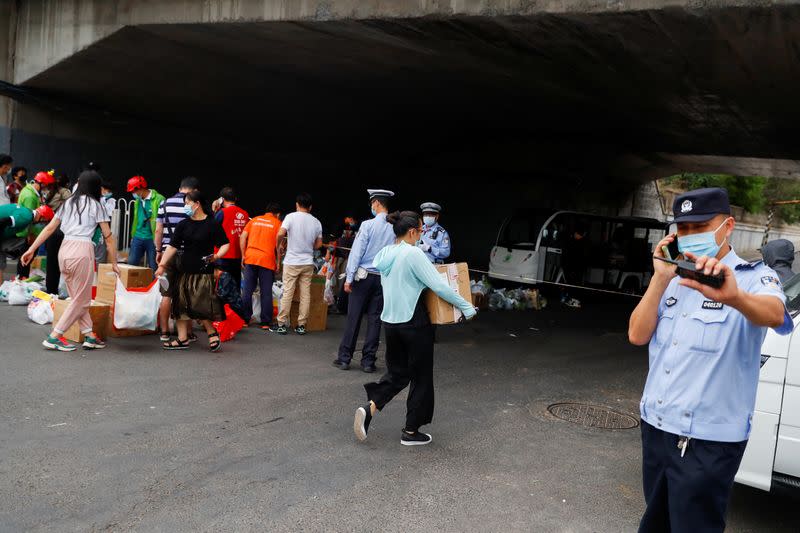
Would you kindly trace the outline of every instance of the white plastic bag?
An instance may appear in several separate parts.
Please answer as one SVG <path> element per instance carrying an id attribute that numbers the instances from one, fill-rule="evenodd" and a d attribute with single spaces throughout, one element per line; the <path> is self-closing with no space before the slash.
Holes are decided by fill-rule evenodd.
<path id="1" fill-rule="evenodd" d="M 9 305 L 27 305 L 31 301 L 32 297 L 30 293 L 25 289 L 27 284 L 18 281 L 14 281 L 8 292 L 8 301 Z"/>
<path id="2" fill-rule="evenodd" d="M 261 304 L 260 299 L 261 293 L 260 286 L 259 289 L 253 292 L 252 297 L 252 310 L 253 312 L 251 320 L 260 321 L 261 313 Z"/>
<path id="3" fill-rule="evenodd" d="M 28 318 L 34 322 L 42 325 L 52 323 L 54 319 L 53 309 L 50 302 L 36 298 L 34 298 L 28 305 L 27 312 Z"/>
<path id="4" fill-rule="evenodd" d="M 324 294 L 324 300 L 328 306 L 334 305 L 335 299 L 333 289 L 334 281 L 332 277 L 329 277 L 326 281 L 325 285 Z"/>
<path id="5" fill-rule="evenodd" d="M 280 312 L 282 307 L 281 302 L 283 291 L 283 283 L 279 281 L 274 283 L 272 291 L 273 295 L 273 302 L 277 302 L 278 312 Z"/>
<path id="6" fill-rule="evenodd" d="M 116 329 L 135 329 L 152 331 L 156 329 L 159 308 L 162 297 L 157 279 L 148 287 L 144 288 L 126 289 L 118 277 L 116 283 L 113 324 Z"/>
<path id="7" fill-rule="evenodd" d="M 4 281 L 0 287 L 0 302 L 8 302 L 8 294 L 13 284 L 13 281 Z"/>

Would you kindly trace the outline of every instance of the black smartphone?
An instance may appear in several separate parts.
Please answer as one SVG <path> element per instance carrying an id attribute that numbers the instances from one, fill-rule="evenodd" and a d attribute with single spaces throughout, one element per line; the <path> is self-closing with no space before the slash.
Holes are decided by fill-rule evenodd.
<path id="1" fill-rule="evenodd" d="M 677 236 L 678 235 L 674 235 L 675 239 L 666 246 L 662 246 L 662 251 L 667 259 L 676 260 L 681 255 L 678 247 Z"/>
<path id="2" fill-rule="evenodd" d="M 698 271 L 694 262 L 683 260 L 678 260 L 666 259 L 655 255 L 655 259 L 675 265 L 677 275 L 681 277 L 694 280 L 711 287 L 719 289 L 724 284 L 725 278 L 723 274 L 713 275 L 705 275 L 702 271 Z"/>

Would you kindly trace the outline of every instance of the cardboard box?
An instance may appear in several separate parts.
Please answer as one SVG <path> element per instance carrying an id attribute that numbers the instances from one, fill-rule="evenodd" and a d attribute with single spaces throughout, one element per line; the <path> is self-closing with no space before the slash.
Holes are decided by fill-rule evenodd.
<path id="1" fill-rule="evenodd" d="M 97 283 L 96 300 L 108 303 L 113 304 L 115 299 L 116 277 L 112 269 L 112 264 L 99 264 L 97 274 Z M 120 278 L 125 288 L 135 288 L 146 287 L 150 285 L 154 279 L 153 272 L 150 268 L 119 264 L 120 274 Z"/>
<path id="2" fill-rule="evenodd" d="M 315 303 L 312 303 L 309 310 L 309 314 L 306 329 L 309 332 L 314 332 L 325 331 L 327 327 L 328 305 L 323 301 Z M 299 306 L 299 302 L 293 302 L 290 312 L 290 322 L 292 327 L 296 328 L 298 324 Z"/>
<path id="3" fill-rule="evenodd" d="M 321 275 L 313 275 L 311 282 L 311 302 L 312 306 L 316 303 L 324 301 L 324 292 L 326 280 L 325 276 Z M 293 302 L 299 302 L 300 300 L 299 290 L 296 289 L 293 298 Z"/>
<path id="4" fill-rule="evenodd" d="M 32 261 L 30 266 L 31 270 L 36 269 L 46 272 L 47 264 L 47 257 L 39 255 L 35 257 Z"/>
<path id="5" fill-rule="evenodd" d="M 93 324 L 93 331 L 102 339 L 108 338 L 111 328 L 111 308 L 110 304 L 93 300 L 89 311 Z M 73 342 L 82 343 L 85 337 L 80 333 L 80 327 L 77 321 L 64 333 L 64 337 Z M 59 300 L 54 301 L 54 324 L 56 324 L 63 314 L 70 302 L 69 300 Z"/>
<path id="6" fill-rule="evenodd" d="M 455 291 L 469 302 L 472 302 L 468 267 L 467 263 L 453 263 L 442 265 L 434 265 L 442 276 L 445 282 Z M 425 300 L 431 323 L 439 325 L 453 324 L 458 322 L 462 315 L 461 311 L 442 299 L 432 291 L 428 290 L 425 294 Z"/>

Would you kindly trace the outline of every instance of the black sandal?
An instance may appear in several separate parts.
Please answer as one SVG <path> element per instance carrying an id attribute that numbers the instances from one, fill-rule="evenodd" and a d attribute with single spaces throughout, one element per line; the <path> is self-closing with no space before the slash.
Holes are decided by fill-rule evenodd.
<path id="1" fill-rule="evenodd" d="M 165 350 L 183 350 L 189 348 L 189 340 L 183 341 L 179 339 L 174 339 L 170 341 L 162 343 L 162 348 Z"/>
<path id="2" fill-rule="evenodd" d="M 209 350 L 212 352 L 218 352 L 221 348 L 220 336 L 218 332 L 214 331 L 213 333 L 208 334 L 209 342 Z M 216 337 L 216 340 L 211 340 Z"/>
<path id="3" fill-rule="evenodd" d="M 163 330 L 160 334 L 160 340 L 162 343 L 166 343 L 170 341 L 171 337 L 170 333 L 168 332 L 163 332 Z"/>

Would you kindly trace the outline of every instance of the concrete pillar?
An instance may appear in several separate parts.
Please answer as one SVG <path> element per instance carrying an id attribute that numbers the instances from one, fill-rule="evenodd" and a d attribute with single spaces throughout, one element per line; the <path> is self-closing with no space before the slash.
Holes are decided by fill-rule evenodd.
<path id="1" fill-rule="evenodd" d="M 16 2 L 5 1 L 0 3 L 0 80 L 9 81 L 12 75 L 15 57 L 16 27 Z M 5 96 L 0 96 L 0 152 L 8 154 L 11 150 L 11 132 L 15 107 L 15 103 L 12 99 Z"/>

